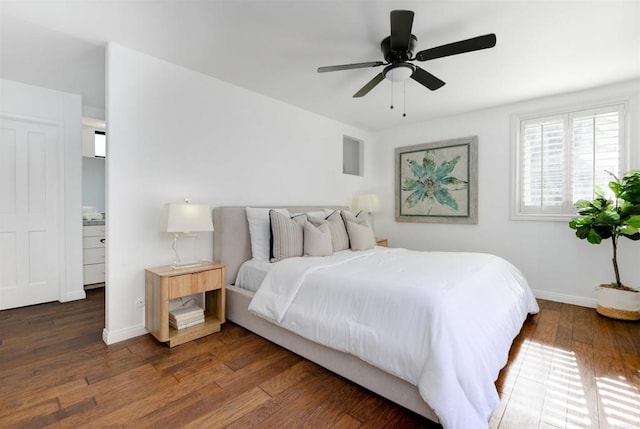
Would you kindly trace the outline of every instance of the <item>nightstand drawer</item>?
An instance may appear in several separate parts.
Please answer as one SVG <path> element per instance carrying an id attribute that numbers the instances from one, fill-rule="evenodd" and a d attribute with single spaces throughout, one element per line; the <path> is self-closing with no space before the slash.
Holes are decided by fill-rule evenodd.
<path id="1" fill-rule="evenodd" d="M 175 276 L 170 278 L 168 286 L 169 299 L 173 299 L 179 297 L 204 292 L 204 282 L 198 281 L 197 274 L 185 274 L 183 275 Z"/>
<path id="2" fill-rule="evenodd" d="M 222 270 L 212 270 L 208 271 L 194 274 L 193 275 L 197 277 L 197 281 L 202 287 L 204 291 L 207 291 L 219 289 L 222 287 Z"/>
<path id="3" fill-rule="evenodd" d="M 203 292 L 213 290 L 220 289 L 222 285 L 222 274 L 221 270 L 212 270 L 201 272 L 171 277 L 169 280 L 169 298 L 171 299 L 179 297 Z"/>

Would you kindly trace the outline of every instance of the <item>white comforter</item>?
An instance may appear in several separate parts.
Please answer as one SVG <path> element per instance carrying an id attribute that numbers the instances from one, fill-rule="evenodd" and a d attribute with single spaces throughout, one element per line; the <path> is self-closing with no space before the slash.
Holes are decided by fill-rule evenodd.
<path id="1" fill-rule="evenodd" d="M 270 270 L 248 307 L 250 311 L 302 336 L 331 348 L 350 353 L 375 366 L 418 386 L 420 394 L 435 412 L 446 429 L 487 428 L 490 416 L 500 403 L 494 383 L 501 368 L 505 365 L 512 341 L 520 330 L 527 314 L 538 312 L 538 306 L 522 274 L 505 260 L 493 255 L 473 253 L 426 252 L 377 248 L 361 252 L 341 252 L 325 258 L 292 258 L 279 262 Z"/>

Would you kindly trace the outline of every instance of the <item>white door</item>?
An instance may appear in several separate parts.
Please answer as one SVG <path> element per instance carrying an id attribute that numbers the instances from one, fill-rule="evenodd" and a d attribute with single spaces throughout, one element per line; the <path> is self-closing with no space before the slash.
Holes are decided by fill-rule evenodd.
<path id="1" fill-rule="evenodd" d="M 58 253 L 61 227 L 59 210 L 57 146 L 60 134 L 56 124 L 0 116 L 0 310 L 58 300 L 60 295 Z"/>

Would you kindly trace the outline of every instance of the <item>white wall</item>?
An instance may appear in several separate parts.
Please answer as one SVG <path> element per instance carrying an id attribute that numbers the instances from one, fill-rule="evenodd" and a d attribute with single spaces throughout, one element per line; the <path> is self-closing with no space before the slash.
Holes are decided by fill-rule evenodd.
<path id="1" fill-rule="evenodd" d="M 172 262 L 171 237 L 158 231 L 161 205 L 168 202 L 180 202 L 187 196 L 192 202 L 216 206 L 226 205 L 305 204 L 350 204 L 354 192 L 365 191 L 371 182 L 372 164 L 365 155 L 365 177 L 342 175 L 342 134 L 366 141 L 364 154 L 371 152 L 371 135 L 365 132 L 115 44 L 109 44 L 107 56 L 107 291 L 107 320 L 103 338 L 110 343 L 144 333 L 143 310 L 134 306 L 136 298 L 144 296 L 144 268 Z M 212 258 L 212 233 L 184 245 L 196 257 Z"/>
<path id="2" fill-rule="evenodd" d="M 85 298 L 83 283 L 82 260 L 82 223 L 81 200 L 81 127 L 82 101 L 81 96 L 0 79 L 0 112 L 7 114 L 54 122 L 60 125 L 63 132 L 64 147 L 59 150 L 59 162 L 61 181 L 64 185 L 64 202 L 61 208 L 61 233 L 64 239 L 60 260 L 60 301 L 67 301 Z"/>
<path id="3" fill-rule="evenodd" d="M 522 270 L 538 297 L 595 307 L 595 285 L 614 281 L 611 259 L 611 241 L 595 246 L 576 238 L 566 222 L 534 221 L 514 221 L 509 218 L 510 180 L 510 160 L 512 145 L 510 122 L 512 114 L 531 112 L 540 109 L 565 107 L 580 103 L 592 103 L 633 94 L 630 120 L 633 130 L 629 140 L 631 146 L 632 168 L 640 168 L 639 98 L 640 80 L 582 92 L 547 98 L 399 127 L 375 134 L 376 149 L 374 165 L 377 172 L 374 187 L 384 199 L 384 212 L 376 215 L 375 223 L 378 236 L 388 237 L 391 246 L 423 250 L 473 251 L 494 253 L 505 258 Z M 394 148 L 474 135 L 479 137 L 479 190 L 478 194 L 479 220 L 477 225 L 422 224 L 400 223 L 394 221 Z M 640 243 L 621 239 L 619 249 L 619 262 L 623 281 L 630 286 L 640 287 Z"/>

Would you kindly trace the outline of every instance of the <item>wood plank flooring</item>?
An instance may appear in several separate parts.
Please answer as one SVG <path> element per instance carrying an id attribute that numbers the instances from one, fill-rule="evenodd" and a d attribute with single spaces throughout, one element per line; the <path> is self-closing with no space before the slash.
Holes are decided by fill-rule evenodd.
<path id="1" fill-rule="evenodd" d="M 356 385 L 229 322 L 216 334 L 170 349 L 147 335 L 109 346 L 103 343 L 101 337 L 104 324 L 104 288 L 87 291 L 88 299 L 63 304 L 51 303 L 0 312 L 0 428 L 156 427 L 217 428 L 434 428 L 440 427 Z M 640 323 L 615 321 L 599 316 L 591 309 L 540 300 L 541 313 L 529 318 L 514 343 L 509 358 L 496 383 L 501 399 L 501 406 L 489 422 L 492 429 L 563 428 L 640 428 Z"/>

